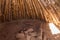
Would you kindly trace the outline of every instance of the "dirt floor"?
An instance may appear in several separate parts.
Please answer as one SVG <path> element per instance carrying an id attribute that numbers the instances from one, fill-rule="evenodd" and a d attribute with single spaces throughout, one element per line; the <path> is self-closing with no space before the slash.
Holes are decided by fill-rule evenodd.
<path id="1" fill-rule="evenodd" d="M 25 31 L 25 29 L 28 30 L 29 28 L 33 28 L 35 32 L 41 33 L 39 34 L 40 36 L 40 40 L 54 40 L 51 36 L 49 31 L 50 31 L 48 27 L 47 23 L 43 22 L 44 21 L 34 20 L 16 20 L 18 21 L 8 22 L 0 24 L 0 40 L 19 40 L 16 38 L 16 34 L 19 33 L 20 29 L 21 30 Z"/>

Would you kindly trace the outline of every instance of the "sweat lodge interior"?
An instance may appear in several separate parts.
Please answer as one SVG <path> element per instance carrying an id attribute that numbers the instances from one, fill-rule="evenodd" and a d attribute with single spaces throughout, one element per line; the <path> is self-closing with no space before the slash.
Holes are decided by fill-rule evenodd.
<path id="1" fill-rule="evenodd" d="M 0 0 L 0 40 L 60 40 L 60 0 Z"/>

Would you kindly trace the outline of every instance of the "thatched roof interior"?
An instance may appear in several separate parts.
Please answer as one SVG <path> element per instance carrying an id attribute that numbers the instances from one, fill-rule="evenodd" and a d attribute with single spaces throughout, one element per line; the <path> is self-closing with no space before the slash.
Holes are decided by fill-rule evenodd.
<path id="1" fill-rule="evenodd" d="M 20 19 L 38 19 L 43 20 L 48 22 L 52 22 L 56 23 L 56 21 L 59 22 L 60 20 L 60 2 L 59 4 L 60 1 L 58 0 L 0 0 L 0 21 L 4 22 L 5 21 L 10 21 Z"/>
<path id="2" fill-rule="evenodd" d="M 55 34 L 53 37 L 51 33 L 51 30 L 49 30 L 49 26 L 48 26 L 48 23 L 52 23 L 55 24 L 60 29 L 60 0 L 0 0 L 0 40 L 4 40 L 5 39 L 5 40 L 17 40 L 15 39 L 15 33 L 21 29 L 23 29 L 26 28 L 27 30 L 29 28 L 32 27 L 32 28 L 37 28 L 37 27 L 40 27 L 42 30 L 40 30 L 45 32 L 41 32 L 43 35 L 41 36 L 42 37 L 42 40 L 57 40 L 58 39 L 58 40 L 60 40 L 59 36 L 60 37 L 60 35 L 58 34 L 59 37 L 56 36 Z M 35 31 L 37 31 L 36 29 Z M 27 24 L 26 24 L 27 21 Z M 57 39 L 54 39 L 57 38 Z M 12 37 L 10 38 L 10 37 Z M 28 24 L 28 25 L 27 24 Z M 37 26 L 36 25 L 37 25 Z M 36 27 L 35 26 L 36 26 Z M 45 35 L 45 36 L 44 35 Z M 43 36 L 43 37 L 42 36 Z M 56 36 L 56 37 L 55 36 Z M 44 38 L 43 37 L 44 37 Z M 46 37 L 46 38 L 45 38 Z M 49 37 L 50 37 L 50 38 Z M 45 38 L 45 39 L 44 38 Z M 48 39 L 47 38 L 48 38 Z"/>

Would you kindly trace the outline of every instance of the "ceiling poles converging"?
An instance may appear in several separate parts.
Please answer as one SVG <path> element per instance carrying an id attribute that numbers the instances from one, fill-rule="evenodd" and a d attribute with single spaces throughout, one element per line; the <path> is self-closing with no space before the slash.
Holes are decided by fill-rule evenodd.
<path id="1" fill-rule="evenodd" d="M 37 19 L 35 18 L 43 20 L 47 22 L 52 22 L 56 24 L 57 26 L 59 22 L 60 24 L 59 20 L 60 16 L 60 5 L 58 1 L 59 0 L 8 0 L 10 1 L 6 0 L 0 0 L 0 6 L 1 10 L 0 8 L 0 14 L 2 14 L 1 17 L 2 15 L 2 20 L 5 21 L 9 20 L 8 21 L 10 20 L 19 19 L 25 18 L 30 19 L 30 18 L 35 19 Z"/>
<path id="2" fill-rule="evenodd" d="M 45 18 L 47 22 L 52 22 L 56 24 L 57 26 L 59 22 L 59 20 L 58 13 L 59 15 L 58 8 L 60 8 L 56 5 L 56 1 L 54 0 L 38 0 L 44 12 L 45 13 L 43 13 Z M 57 7 L 56 8 L 56 6 L 57 6 Z"/>
<path id="3" fill-rule="evenodd" d="M 55 26 L 55 24 L 59 26 L 58 23 L 60 23 L 58 15 L 59 14 L 57 10 L 58 5 L 56 8 L 56 4 L 55 0 L 38 0 L 44 12 L 45 13 L 43 13 L 46 21 L 50 23 L 48 24 L 52 34 L 60 34 L 60 29 L 59 31 L 58 27 Z"/>
<path id="4" fill-rule="evenodd" d="M 50 27 L 52 34 L 60 33 L 60 31 L 58 30 L 58 28 L 56 28 L 56 26 L 54 24 L 58 25 L 58 26 L 60 26 L 60 3 L 59 3 L 59 0 L 0 0 L 0 17 L 1 19 L 0 20 L 3 20 L 3 21 L 11 21 L 11 20 L 15 20 L 15 19 L 26 19 L 26 18 L 29 19 L 32 18 L 32 19 L 36 19 L 36 18 L 45 21 L 49 23 L 49 27 Z M 54 28 L 52 29 L 52 27 Z M 55 23 L 53 24 L 53 23 Z M 55 29 L 53 30 L 53 29 Z M 57 31 L 55 32 L 55 31 Z"/>

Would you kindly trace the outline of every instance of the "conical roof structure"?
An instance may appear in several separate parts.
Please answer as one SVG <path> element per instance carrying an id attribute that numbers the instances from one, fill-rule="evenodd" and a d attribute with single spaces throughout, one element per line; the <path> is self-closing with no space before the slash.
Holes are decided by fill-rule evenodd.
<path id="1" fill-rule="evenodd" d="M 37 37 L 39 38 L 34 40 L 38 40 L 40 37 L 40 40 L 60 40 L 60 28 L 59 30 L 60 26 L 60 0 L 0 0 L 0 40 L 17 40 L 17 38 L 18 37 L 20 36 L 21 38 L 21 36 L 22 35 L 18 34 L 17 37 L 16 36 L 17 33 L 20 33 L 22 32 L 24 36 L 25 35 L 25 37 L 24 38 L 26 39 L 23 39 L 23 36 L 22 39 L 23 40 L 27 39 L 26 38 L 28 39 L 28 36 L 27 35 L 31 36 L 32 33 L 32 36 L 35 32 L 37 34 L 33 37 Z M 34 29 L 30 31 L 31 30 L 27 30 L 30 28 Z M 31 32 L 26 32 L 29 31 Z M 32 40 L 31 38 L 30 40 Z M 37 19 L 39 20 L 36 20 Z M 20 37 L 19 39 L 20 40 Z"/>
<path id="2" fill-rule="evenodd" d="M 51 22 L 56 23 L 54 24 L 60 23 L 59 20 L 60 22 L 60 6 L 59 2 L 60 2 L 59 0 L 0 0 L 0 21 L 9 21 L 19 19 L 39 19 L 47 22 Z"/>

